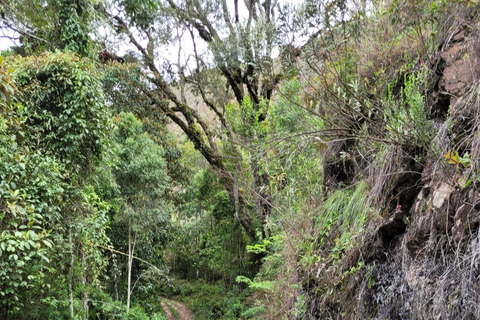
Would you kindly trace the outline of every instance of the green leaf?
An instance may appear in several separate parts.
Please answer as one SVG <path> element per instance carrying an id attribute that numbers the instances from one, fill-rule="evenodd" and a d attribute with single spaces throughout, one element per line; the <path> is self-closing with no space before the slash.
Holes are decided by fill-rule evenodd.
<path id="1" fill-rule="evenodd" d="M 50 240 L 43 240 L 43 244 L 48 247 L 51 248 L 52 248 L 52 244 Z"/>
<path id="2" fill-rule="evenodd" d="M 46 256 L 41 253 L 38 253 L 39 256 L 48 263 L 50 263 L 50 261 Z"/>
<path id="3" fill-rule="evenodd" d="M 468 187 L 473 181 L 474 180 L 468 180 L 463 187 L 464 188 Z"/>

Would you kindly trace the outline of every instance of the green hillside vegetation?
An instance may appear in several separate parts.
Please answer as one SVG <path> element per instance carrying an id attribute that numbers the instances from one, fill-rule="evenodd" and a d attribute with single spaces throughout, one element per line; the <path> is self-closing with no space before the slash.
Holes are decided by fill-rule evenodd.
<path id="1" fill-rule="evenodd" d="M 0 54 L 0 319 L 34 319 L 200 319 L 480 319 L 479 211 L 480 151 L 479 93 L 480 57 L 480 5 L 477 0 L 301 1 L 294 5 L 287 1 L 163 0 L 0 0 L 0 38 L 11 38 L 16 44 Z"/>

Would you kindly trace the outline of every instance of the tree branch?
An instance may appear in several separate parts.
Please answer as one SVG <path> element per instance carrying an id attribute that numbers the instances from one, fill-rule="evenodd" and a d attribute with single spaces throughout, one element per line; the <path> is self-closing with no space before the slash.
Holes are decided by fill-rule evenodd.
<path id="1" fill-rule="evenodd" d="M 213 103 L 213 102 L 208 99 L 204 90 L 200 84 L 196 81 L 190 79 L 186 79 L 187 82 L 195 85 L 195 86 L 199 91 L 201 95 L 203 100 L 207 106 L 214 111 L 214 113 L 218 116 L 221 123 L 224 128 L 227 128 L 226 121 L 223 115 Z"/>
<path id="2" fill-rule="evenodd" d="M 230 18 L 227 5 L 226 2 L 226 0 L 222 0 L 222 2 L 223 16 L 226 24 L 230 31 L 231 35 L 234 35 L 235 33 L 235 31 L 232 24 L 230 20 Z"/>
<path id="3" fill-rule="evenodd" d="M 116 253 L 129 257 L 129 255 L 120 251 L 98 244 L 94 244 L 99 247 L 110 251 Z M 133 258 L 146 264 L 156 269 L 161 271 L 159 268 L 152 264 L 138 257 L 134 256 L 132 256 Z"/>

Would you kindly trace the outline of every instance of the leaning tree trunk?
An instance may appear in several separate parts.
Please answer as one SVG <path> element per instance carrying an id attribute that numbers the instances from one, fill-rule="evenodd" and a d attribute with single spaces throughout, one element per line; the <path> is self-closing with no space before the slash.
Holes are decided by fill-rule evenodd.
<path id="1" fill-rule="evenodd" d="M 129 30 L 128 24 L 123 17 L 112 15 L 101 5 L 97 5 L 96 9 L 113 23 L 113 27 L 117 30 L 125 32 L 130 41 L 140 52 L 147 67 L 153 75 L 149 78 L 151 82 L 149 86 L 139 88 L 152 103 L 152 111 L 164 114 L 179 126 L 193 144 L 196 150 L 200 152 L 215 171 L 236 207 L 236 217 L 249 237 L 255 241 L 255 232 L 252 222 L 252 218 L 247 208 L 244 196 L 238 192 L 238 186 L 232 174 L 226 167 L 215 141 L 215 136 L 210 125 L 204 120 L 196 110 L 177 97 L 154 63 L 154 37 L 147 28 L 141 30 L 147 40 L 147 45 L 142 45 Z M 224 69 L 223 72 L 234 92 L 238 101 L 243 99 L 241 92 L 242 83 L 235 79 L 229 70 Z M 206 37 L 207 41 L 220 38 L 210 29 L 214 33 Z M 220 118 L 222 114 L 213 105 L 208 104 Z M 173 1 L 167 0 L 174 7 Z M 253 89 L 249 86 L 249 92 Z"/>

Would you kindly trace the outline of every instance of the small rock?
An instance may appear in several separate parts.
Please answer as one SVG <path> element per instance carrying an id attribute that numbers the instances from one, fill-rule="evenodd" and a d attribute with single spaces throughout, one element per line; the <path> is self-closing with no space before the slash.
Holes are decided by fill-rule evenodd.
<path id="1" fill-rule="evenodd" d="M 453 38 L 454 41 L 460 42 L 464 40 L 465 36 L 465 34 L 463 30 L 460 30 Z"/>
<path id="2" fill-rule="evenodd" d="M 455 45 L 442 53 L 441 56 L 447 63 L 451 63 L 455 56 L 461 49 L 462 47 L 462 43 L 456 43 Z"/>
<path id="3" fill-rule="evenodd" d="M 439 189 L 434 190 L 432 203 L 435 208 L 441 208 L 444 202 L 450 195 L 455 189 L 451 186 L 443 182 L 442 182 L 438 188 Z"/>

